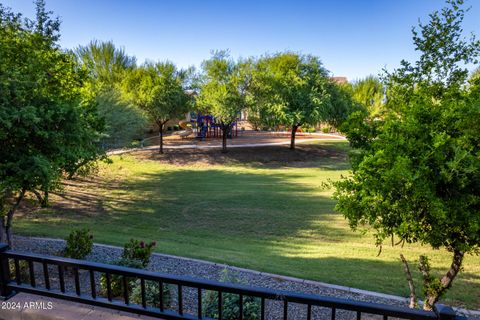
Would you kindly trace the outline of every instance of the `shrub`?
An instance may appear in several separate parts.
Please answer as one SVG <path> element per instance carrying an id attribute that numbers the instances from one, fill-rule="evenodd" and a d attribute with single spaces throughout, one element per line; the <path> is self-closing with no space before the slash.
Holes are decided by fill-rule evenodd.
<path id="1" fill-rule="evenodd" d="M 146 304 L 151 307 L 160 308 L 159 289 L 159 283 L 155 281 L 145 281 L 145 288 Z M 137 304 L 142 304 L 141 291 L 141 282 L 139 278 L 134 284 L 131 295 L 132 301 Z M 170 306 L 171 299 L 171 295 L 170 286 L 163 284 L 163 304 L 166 309 Z"/>
<path id="2" fill-rule="evenodd" d="M 30 279 L 29 266 L 27 261 L 25 260 L 19 260 L 19 267 L 20 281 L 23 283 L 30 283 Z M 9 266 L 11 279 L 16 279 L 15 265 L 13 260 L 9 259 Z"/>
<path id="3" fill-rule="evenodd" d="M 93 246 L 93 237 L 88 229 L 84 228 L 85 229 L 72 230 L 69 235 L 66 239 L 66 246 L 63 251 L 63 256 L 76 259 L 84 259 L 87 255 L 91 253 Z"/>
<path id="4" fill-rule="evenodd" d="M 239 318 L 239 294 L 223 293 L 222 296 L 223 303 L 222 314 L 222 319 L 229 320 L 235 320 Z M 261 299 L 249 296 L 243 296 L 243 319 L 248 320 L 255 320 L 259 319 L 260 305 L 260 300 Z M 218 292 L 214 291 L 207 291 L 207 292 L 203 301 L 203 308 L 206 317 L 213 318 L 218 318 Z M 220 280 L 221 282 L 242 283 L 234 274 L 229 273 L 227 269 L 225 269 Z"/>
<path id="5" fill-rule="evenodd" d="M 112 273 L 110 277 L 111 287 L 111 292 L 113 297 L 118 297 L 123 295 L 123 276 L 117 275 Z M 122 259 L 110 262 L 110 264 L 127 267 L 141 269 L 143 264 L 138 260 L 126 259 L 122 258 Z M 102 295 L 107 295 L 107 286 L 106 277 L 103 273 L 100 278 L 100 289 Z M 134 283 L 134 279 L 127 279 L 128 286 L 128 290 L 129 294 L 132 292 L 132 288 Z"/>
<path id="6" fill-rule="evenodd" d="M 331 129 L 330 127 L 324 127 L 321 129 L 323 133 L 330 133 Z"/>
<path id="7" fill-rule="evenodd" d="M 123 253 L 122 258 L 130 260 L 137 260 L 141 262 L 144 269 L 148 264 L 153 250 L 156 245 L 155 240 L 147 244 L 143 241 L 132 239 L 125 244 Z"/>

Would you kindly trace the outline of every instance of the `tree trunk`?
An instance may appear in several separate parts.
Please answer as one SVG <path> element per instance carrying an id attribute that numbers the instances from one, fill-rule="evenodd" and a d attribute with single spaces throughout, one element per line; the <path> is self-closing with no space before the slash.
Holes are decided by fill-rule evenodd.
<path id="1" fill-rule="evenodd" d="M 6 190 L 2 193 L 2 194 L 0 198 L 0 212 L 2 213 L 0 216 L 0 243 L 4 243 L 6 240 L 5 228 L 6 222 L 6 209 L 7 199 L 8 199 L 10 195 L 10 191 Z"/>
<path id="2" fill-rule="evenodd" d="M 3 230 L 1 231 L 5 234 L 6 240 L 7 242 L 10 247 L 13 245 L 13 241 L 11 229 L 13 218 L 13 216 L 16 210 L 20 204 L 25 194 L 26 190 L 22 189 L 15 203 L 10 209 L 7 213 L 6 217 L 6 221 L 2 221 L 2 226 Z"/>
<path id="3" fill-rule="evenodd" d="M 462 263 L 464 255 L 464 252 L 458 250 L 454 250 L 452 263 L 447 273 L 442 277 L 441 281 L 441 285 L 440 289 L 431 294 L 426 297 L 424 305 L 424 310 L 432 310 L 433 305 L 435 304 L 447 289 L 449 289 L 454 279 L 457 275 L 461 268 Z"/>
<path id="4" fill-rule="evenodd" d="M 2 243 L 6 242 L 5 223 L 6 223 L 5 221 L 6 217 L 4 216 L 2 216 L 0 220 L 0 243 Z"/>
<path id="5" fill-rule="evenodd" d="M 400 257 L 404 265 L 404 270 L 409 287 L 410 293 L 410 300 L 409 307 L 412 308 L 416 308 L 417 306 L 417 302 L 414 284 L 413 281 L 409 266 L 407 261 L 403 254 L 400 254 Z"/>
<path id="6" fill-rule="evenodd" d="M 222 125 L 222 153 L 227 153 L 227 138 L 230 126 L 231 125 Z"/>
<path id="7" fill-rule="evenodd" d="M 41 207 L 41 208 L 45 208 L 49 206 L 48 197 L 49 194 L 47 190 L 44 191 L 44 196 L 41 195 L 40 192 L 34 189 L 32 191 L 35 195 Z"/>
<path id="8" fill-rule="evenodd" d="M 298 129 L 298 125 L 294 125 L 292 126 L 291 135 L 291 140 L 290 149 L 293 150 L 295 149 L 295 138 L 296 130 Z"/>
<path id="9" fill-rule="evenodd" d="M 43 200 L 44 198 L 44 200 L 42 204 L 42 207 L 45 208 L 49 207 L 49 190 L 47 189 L 45 189 L 44 194 Z"/>
<path id="10" fill-rule="evenodd" d="M 157 122 L 157 123 L 159 127 L 159 153 L 162 154 L 164 153 L 163 148 L 163 132 L 165 123 L 169 120 L 167 120 L 162 122 Z"/>

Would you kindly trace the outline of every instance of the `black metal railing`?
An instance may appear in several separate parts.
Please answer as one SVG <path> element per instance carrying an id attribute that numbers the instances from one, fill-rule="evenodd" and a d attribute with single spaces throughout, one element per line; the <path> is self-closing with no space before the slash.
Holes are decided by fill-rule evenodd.
<path id="1" fill-rule="evenodd" d="M 433 319 L 447 320 L 464 318 L 457 316 L 451 307 L 439 306 L 431 312 L 394 306 L 307 294 L 232 284 L 153 272 L 113 265 L 30 253 L 24 253 L 11 250 L 7 245 L 0 244 L 0 294 L 7 299 L 19 292 L 23 292 L 71 301 L 165 319 L 207 319 L 202 302 L 207 291 L 214 291 L 217 295 L 217 319 L 221 319 L 224 308 L 223 299 L 229 294 L 238 295 L 238 319 L 244 320 L 244 297 L 256 297 L 260 305 L 258 319 L 312 319 L 318 318 L 313 309 L 329 310 L 330 319 L 336 319 L 341 312 L 348 312 L 347 318 L 361 319 L 363 314 L 381 315 L 385 319 L 391 318 L 428 320 Z M 146 288 L 146 281 L 158 283 L 158 306 L 147 305 Z M 128 284 L 132 278 L 140 282 L 141 302 L 137 304 L 131 302 Z M 176 306 L 164 306 L 164 289 L 166 285 L 176 288 Z M 119 298 L 113 296 L 112 277 L 121 277 L 122 294 Z M 107 293 L 100 294 L 99 290 L 100 274 L 103 278 Z M 185 302 L 185 292 L 191 296 L 195 295 L 195 299 Z M 302 311 L 292 316 L 290 312 L 291 307 Z M 277 310 L 266 307 L 267 303 L 276 304 Z"/>

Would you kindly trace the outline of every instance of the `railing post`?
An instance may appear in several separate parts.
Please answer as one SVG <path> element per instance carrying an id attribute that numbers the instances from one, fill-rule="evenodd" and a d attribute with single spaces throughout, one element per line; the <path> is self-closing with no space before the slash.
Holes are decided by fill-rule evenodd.
<path id="1" fill-rule="evenodd" d="M 440 304 L 435 304 L 435 312 L 437 315 L 439 320 L 452 320 L 456 319 L 456 314 L 452 307 Z"/>
<path id="2" fill-rule="evenodd" d="M 5 257 L 4 252 L 8 250 L 9 246 L 6 244 L 1 243 L 3 244 L 0 244 L 0 296 L 1 296 L 5 299 L 7 299 L 14 295 L 14 293 L 9 287 L 8 289 L 8 284 L 10 281 L 10 273 L 8 259 Z"/>

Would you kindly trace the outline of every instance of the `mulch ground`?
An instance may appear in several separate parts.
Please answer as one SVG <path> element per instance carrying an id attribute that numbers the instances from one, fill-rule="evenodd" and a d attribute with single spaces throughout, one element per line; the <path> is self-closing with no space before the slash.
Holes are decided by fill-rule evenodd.
<path id="1" fill-rule="evenodd" d="M 333 161 L 344 162 L 346 159 L 346 153 L 328 145 L 312 144 L 298 144 L 295 150 L 290 150 L 288 145 L 261 147 L 255 147 L 233 148 L 229 149 L 227 153 L 222 153 L 220 149 L 166 149 L 163 155 L 154 150 L 132 152 L 131 154 L 140 160 L 153 160 L 168 164 L 184 166 L 187 165 L 228 165 L 237 164 L 261 166 L 271 167 L 280 166 L 285 166 L 302 167 L 319 160 L 331 159 Z"/>

